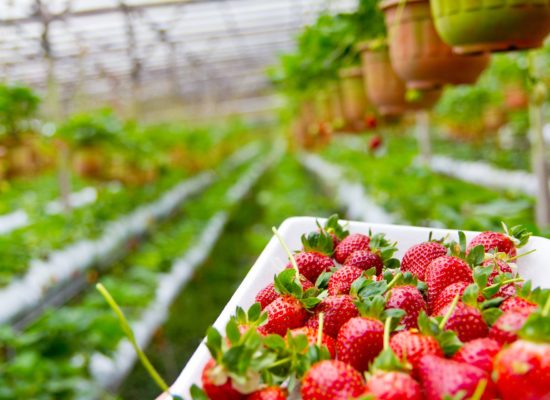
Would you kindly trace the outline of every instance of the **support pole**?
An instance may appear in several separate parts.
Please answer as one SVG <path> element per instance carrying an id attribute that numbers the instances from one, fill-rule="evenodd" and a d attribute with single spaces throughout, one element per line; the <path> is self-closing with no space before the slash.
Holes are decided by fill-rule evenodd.
<path id="1" fill-rule="evenodd" d="M 432 151 L 431 147 L 430 132 L 430 115 L 428 110 L 424 110 L 416 112 L 416 132 L 419 150 L 420 150 L 420 158 L 423 165 L 427 166 L 430 164 Z"/>
<path id="2" fill-rule="evenodd" d="M 550 196 L 548 183 L 549 179 L 548 164 L 547 166 L 545 146 L 543 133 L 544 117 L 544 104 L 536 104 L 532 101 L 530 107 L 531 137 L 532 160 L 533 166 L 537 181 L 538 192 L 536 202 L 536 217 L 537 225 L 542 229 L 550 227 Z"/>

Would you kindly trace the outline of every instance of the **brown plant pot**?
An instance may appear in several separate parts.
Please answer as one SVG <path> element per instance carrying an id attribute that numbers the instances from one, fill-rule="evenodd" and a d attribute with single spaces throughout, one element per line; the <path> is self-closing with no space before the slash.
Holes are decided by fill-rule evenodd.
<path id="1" fill-rule="evenodd" d="M 442 86 L 446 84 L 470 84 L 475 83 L 482 72 L 489 64 L 490 58 L 489 54 L 469 55 L 462 55 L 454 54 L 451 47 L 443 42 L 436 30 L 432 17 L 429 0 L 408 0 L 405 4 L 400 0 L 384 0 L 381 5 L 382 10 L 384 11 L 388 28 L 390 53 L 393 68 L 400 78 L 405 80 L 408 88 L 425 90 Z"/>
<path id="2" fill-rule="evenodd" d="M 343 128 L 345 123 L 342 108 L 342 103 L 338 85 L 335 85 L 328 90 L 329 98 L 332 117 L 332 121 L 331 122 L 332 128 L 335 132 L 339 131 Z"/>
<path id="3" fill-rule="evenodd" d="M 363 74 L 361 67 L 351 67 L 340 70 L 339 74 L 340 78 L 340 84 L 343 116 L 347 126 L 352 130 L 357 131 L 364 129 L 364 118 L 367 113 L 368 107 L 369 105 L 365 90 Z"/>

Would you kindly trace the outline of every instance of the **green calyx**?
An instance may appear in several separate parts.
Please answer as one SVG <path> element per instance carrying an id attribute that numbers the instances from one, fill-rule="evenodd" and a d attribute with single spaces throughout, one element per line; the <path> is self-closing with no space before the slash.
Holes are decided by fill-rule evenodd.
<path id="1" fill-rule="evenodd" d="M 539 307 L 536 311 L 529 316 L 521 329 L 518 333 L 518 336 L 523 339 L 534 342 L 545 343 L 550 343 L 550 297 L 548 295 L 544 305 Z"/>
<path id="2" fill-rule="evenodd" d="M 262 312 L 260 303 L 254 303 L 247 312 L 243 308 L 239 307 L 236 308 L 236 314 L 230 318 L 234 320 L 238 326 L 243 326 L 249 328 L 255 328 L 259 327 L 264 324 L 267 320 L 267 314 Z M 231 342 L 231 337 L 228 336 L 228 337 Z"/>
<path id="3" fill-rule="evenodd" d="M 386 319 L 384 326 L 384 347 L 382 352 L 376 357 L 371 366 L 370 373 L 373 374 L 378 371 L 385 371 L 389 372 L 394 371 L 410 372 L 411 368 L 411 365 L 405 362 L 400 360 L 390 347 L 389 345 L 391 332 L 396 329 L 396 322 L 391 316 Z"/>
<path id="4" fill-rule="evenodd" d="M 528 231 L 524 226 L 520 225 L 515 226 L 509 229 L 502 221 L 502 226 L 504 231 L 514 242 L 517 248 L 521 248 L 528 243 L 529 239 L 532 235 L 532 232 Z"/>
<path id="5" fill-rule="evenodd" d="M 294 269 L 289 268 L 274 277 L 274 287 L 277 292 L 282 295 L 289 295 L 299 300 L 306 309 L 311 309 L 321 302 L 324 297 L 328 294 L 325 290 L 321 290 L 317 287 L 310 288 L 304 291 L 304 289 L 299 277 Z"/>
<path id="6" fill-rule="evenodd" d="M 331 256 L 334 252 L 334 243 L 331 235 L 323 231 L 318 232 L 311 232 L 306 235 L 302 235 L 301 240 L 303 246 L 303 250 L 307 252 L 317 252 L 323 254 L 327 256 Z"/>
<path id="7" fill-rule="evenodd" d="M 384 233 L 380 233 L 372 235 L 369 231 L 370 241 L 370 250 L 381 258 L 385 267 L 391 269 L 396 269 L 400 267 L 400 262 L 397 258 L 393 258 L 393 255 L 397 252 L 398 248 L 396 246 L 398 242 L 391 242 L 387 240 Z"/>
<path id="8" fill-rule="evenodd" d="M 317 222 L 320 230 L 333 235 L 340 240 L 343 239 L 349 235 L 349 231 L 344 228 L 339 222 L 339 218 L 338 214 L 333 214 L 326 220 L 325 224 L 321 227 L 319 223 Z"/>
<path id="9" fill-rule="evenodd" d="M 445 330 L 444 328 L 446 321 L 445 317 L 430 317 L 422 310 L 418 318 L 418 326 L 421 333 L 425 335 L 434 337 L 438 342 L 441 348 L 446 356 L 452 356 L 462 347 L 463 343 L 458 338 L 455 332 L 449 330 Z M 452 315 L 451 308 L 450 310 Z"/>

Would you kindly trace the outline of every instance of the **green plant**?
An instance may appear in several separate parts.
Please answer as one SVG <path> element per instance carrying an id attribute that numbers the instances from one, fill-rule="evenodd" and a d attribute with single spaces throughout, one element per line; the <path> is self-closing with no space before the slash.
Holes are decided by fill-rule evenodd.
<path id="1" fill-rule="evenodd" d="M 35 116 L 40 103 L 40 99 L 33 90 L 25 86 L 17 85 L 0 84 L 0 132 L 15 137 L 23 131 L 29 128 L 31 119 Z"/>
<path id="2" fill-rule="evenodd" d="M 118 140 L 124 131 L 124 126 L 121 120 L 116 116 L 112 110 L 106 109 L 97 111 L 75 115 L 58 128 L 57 135 L 62 138 L 65 139 L 77 147 L 85 147 L 112 142 Z"/>

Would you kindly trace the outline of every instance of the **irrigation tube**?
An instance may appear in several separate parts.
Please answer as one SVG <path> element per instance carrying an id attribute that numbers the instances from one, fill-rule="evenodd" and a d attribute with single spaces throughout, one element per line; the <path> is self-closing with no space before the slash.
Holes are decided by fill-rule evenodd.
<path id="1" fill-rule="evenodd" d="M 206 171 L 177 185 L 164 194 L 156 201 L 140 207 L 131 213 L 108 224 L 103 234 L 95 240 L 84 239 L 57 251 L 50 253 L 47 261 L 37 259 L 31 260 L 28 271 L 23 277 L 15 280 L 7 287 L 0 289 L 0 324 L 10 322 L 46 299 L 49 291 L 60 286 L 92 266 L 108 261 L 130 238 L 146 233 L 152 222 L 167 216 L 187 199 L 203 190 L 215 180 L 215 174 L 210 171 Z M 259 152 L 257 146 L 252 152 L 248 146 L 230 157 L 226 165 L 222 166 L 222 170 L 232 169 L 248 160 Z"/>
<path id="2" fill-rule="evenodd" d="M 350 181 L 344 177 L 344 173 L 341 167 L 326 161 L 316 155 L 305 153 L 300 156 L 300 161 L 305 168 L 320 179 L 328 188 L 336 194 L 336 200 L 340 207 L 344 208 L 349 219 L 369 222 L 374 223 L 385 223 L 390 224 L 394 222 L 395 218 L 374 202 L 367 194 L 363 186 L 359 183 Z"/>
<path id="3" fill-rule="evenodd" d="M 225 210 L 216 213 L 209 221 L 197 241 L 184 256 L 174 262 L 170 274 L 159 274 L 158 283 L 155 298 L 143 313 L 141 320 L 131 324 L 136 340 L 140 347 L 144 348 L 150 341 L 154 333 L 163 322 L 167 319 L 169 307 L 192 276 L 197 267 L 204 263 L 224 229 L 229 217 L 229 211 Z M 112 357 L 99 353 L 93 354 L 90 361 L 90 372 L 95 381 L 104 388 L 115 391 L 130 372 L 137 359 L 134 349 L 128 340 L 123 339 L 118 345 Z M 268 157 L 258 162 L 248 169 L 233 186 L 229 188 L 226 194 L 228 210 L 243 199 L 253 186 L 266 171 L 282 155 L 282 148 L 278 145 Z"/>

